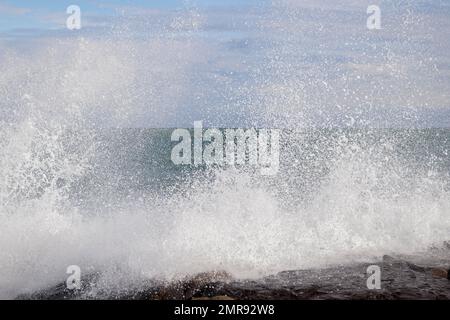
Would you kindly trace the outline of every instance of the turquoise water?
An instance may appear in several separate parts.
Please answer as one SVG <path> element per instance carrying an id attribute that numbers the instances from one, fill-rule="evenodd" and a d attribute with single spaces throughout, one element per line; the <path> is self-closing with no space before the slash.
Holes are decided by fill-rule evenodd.
<path id="1" fill-rule="evenodd" d="M 210 270 L 225 270 L 240 279 L 256 278 L 282 271 L 314 268 L 379 260 L 383 254 L 417 254 L 448 240 L 450 200 L 450 131 L 446 129 L 404 130 L 371 129 L 283 130 L 280 141 L 280 170 L 275 176 L 265 176 L 249 164 L 238 166 L 175 166 L 171 160 L 171 151 L 175 143 L 170 140 L 173 129 L 122 129 L 118 130 L 98 130 L 32 131 L 23 150 L 20 143 L 4 145 L 15 158 L 4 158 L 0 234 L 3 296 L 7 297 L 40 289 L 65 279 L 65 269 L 70 265 L 79 265 L 85 273 L 100 272 L 103 276 L 98 284 L 103 290 L 114 290 L 116 286 L 134 288 L 147 279 L 172 279 Z"/>
<path id="2" fill-rule="evenodd" d="M 68 266 L 78 265 L 84 274 L 101 274 L 96 287 L 107 291 L 119 288 L 134 290 L 149 278 L 169 280 L 213 270 L 223 270 L 240 279 L 253 279 L 283 271 L 379 261 L 383 254 L 418 254 L 449 239 L 450 213 L 449 32 L 448 6 L 433 0 L 423 5 L 395 1 L 382 6 L 383 30 L 367 30 L 367 4 L 348 1 L 339 4 L 325 0 L 311 2 L 273 1 L 262 7 L 231 10 L 222 7 L 200 10 L 196 8 L 139 15 L 124 15 L 68 35 L 61 30 L 19 31 L 0 37 L 0 276 L 0 298 L 9 298 L 64 282 Z M 274 176 L 263 176 L 255 166 L 175 166 L 171 161 L 171 129 L 122 129 L 141 128 L 188 127 L 201 119 L 206 126 L 282 128 L 279 171 Z"/>

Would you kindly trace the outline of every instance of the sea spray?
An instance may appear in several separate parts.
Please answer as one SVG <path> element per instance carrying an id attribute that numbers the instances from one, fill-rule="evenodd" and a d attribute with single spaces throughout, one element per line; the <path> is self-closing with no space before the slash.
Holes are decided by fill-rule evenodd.
<path id="1" fill-rule="evenodd" d="M 433 41 L 426 49 L 418 39 L 426 28 L 413 29 L 414 24 L 396 25 L 398 48 L 376 35 L 355 36 L 355 25 L 335 11 L 331 20 L 309 2 L 304 9 L 289 1 L 278 1 L 267 11 L 254 11 L 250 17 L 241 14 L 224 26 L 239 24 L 243 30 L 231 31 L 231 40 L 213 41 L 202 25 L 191 28 L 192 15 L 171 14 L 162 18 L 164 27 L 153 27 L 153 20 L 128 21 L 98 37 L 88 34 L 56 40 L 50 37 L 28 43 L 25 51 L 2 40 L 0 86 L 0 148 L 0 298 L 12 298 L 66 281 L 68 266 L 78 265 L 82 273 L 99 275 L 90 296 L 119 290 L 137 290 L 150 279 L 171 280 L 210 270 L 224 270 L 239 278 L 257 278 L 287 270 L 315 268 L 375 260 L 385 253 L 415 254 L 449 239 L 449 132 L 445 129 L 404 129 L 429 124 L 418 117 L 417 105 L 435 106 L 448 104 L 446 85 L 434 71 L 435 62 L 425 58 L 439 50 L 439 44 Z M 189 128 L 195 120 L 203 119 L 208 128 L 283 128 L 280 139 L 280 167 L 277 176 L 263 176 L 250 168 L 208 168 L 173 165 L 170 158 L 172 147 L 171 128 Z M 336 37 L 334 23 L 341 20 L 353 27 L 344 28 L 346 42 Z M 203 17 L 218 30 L 213 18 Z M 348 57 L 358 52 L 360 58 Z"/>

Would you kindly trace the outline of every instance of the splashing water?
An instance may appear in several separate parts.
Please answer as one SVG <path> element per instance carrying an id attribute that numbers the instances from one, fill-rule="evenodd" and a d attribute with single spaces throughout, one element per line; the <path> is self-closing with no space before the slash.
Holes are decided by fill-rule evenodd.
<path id="1" fill-rule="evenodd" d="M 364 58 L 344 60 L 347 50 L 336 43 L 318 44 L 312 35 L 317 26 L 310 16 L 321 19 L 313 4 L 296 11 L 296 3 L 276 2 L 269 12 L 256 10 L 246 17 L 256 29 L 236 31 L 231 40 L 211 41 L 208 26 L 215 14 L 193 12 L 168 18 L 168 26 L 143 39 L 126 28 L 98 39 L 89 36 L 63 40 L 45 39 L 28 52 L 3 44 L 0 63 L 0 107 L 0 200 L 0 297 L 12 298 L 21 293 L 34 291 L 64 280 L 67 266 L 78 265 L 86 272 L 101 271 L 104 289 L 139 286 L 141 279 L 171 279 L 211 270 L 225 270 L 240 278 L 254 278 L 285 270 L 320 267 L 375 259 L 385 253 L 416 253 L 447 240 L 450 227 L 450 165 L 449 161 L 450 131 L 445 129 L 397 129 L 408 123 L 415 125 L 421 121 L 416 102 L 428 108 L 433 105 L 445 105 L 448 97 L 433 91 L 419 79 L 425 78 L 437 81 L 427 62 L 417 65 L 423 53 L 407 56 L 404 47 L 394 48 L 382 41 L 381 54 L 368 50 Z M 136 128 L 186 126 L 201 118 L 216 126 L 270 125 L 285 128 L 282 138 L 281 169 L 276 177 L 263 177 L 251 170 L 224 168 L 178 168 L 170 163 L 170 130 Z M 373 40 L 347 36 L 354 41 L 351 52 Z M 398 36 L 410 37 L 411 24 L 403 25 Z M 304 30 L 300 39 L 292 35 L 292 28 Z M 389 129 L 381 129 L 387 117 L 394 122 Z M 332 35 L 324 30 L 323 40 Z"/>

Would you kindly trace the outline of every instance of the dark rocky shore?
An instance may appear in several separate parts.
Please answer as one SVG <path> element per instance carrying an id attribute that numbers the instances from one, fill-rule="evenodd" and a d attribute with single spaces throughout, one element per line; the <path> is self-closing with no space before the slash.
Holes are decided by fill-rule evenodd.
<path id="1" fill-rule="evenodd" d="M 360 264 L 315 270 L 287 271 L 255 281 L 241 281 L 233 280 L 226 272 L 214 272 L 201 274 L 172 283 L 148 282 L 139 289 L 128 291 L 102 292 L 95 288 L 96 281 L 100 275 L 94 274 L 83 279 L 83 286 L 81 290 L 72 291 L 67 289 L 64 282 L 56 286 L 30 295 L 21 295 L 16 299 L 44 299 L 49 300 L 72 299 L 90 299 L 185 300 L 206 300 L 210 299 L 225 300 L 264 300 L 273 299 L 277 300 L 298 299 L 370 299 L 450 299 L 449 260 L 443 259 L 426 265 L 422 263 L 414 263 L 404 259 L 386 256 L 377 264 L 381 269 L 381 290 L 368 290 L 367 285 L 368 276 L 366 272 L 368 266 L 373 264 Z"/>

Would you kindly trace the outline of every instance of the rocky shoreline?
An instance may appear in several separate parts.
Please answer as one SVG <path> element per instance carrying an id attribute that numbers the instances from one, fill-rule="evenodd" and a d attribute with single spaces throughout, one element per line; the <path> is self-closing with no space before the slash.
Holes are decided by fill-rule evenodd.
<path id="1" fill-rule="evenodd" d="M 110 292 L 99 292 L 94 286 L 100 274 L 93 274 L 83 279 L 83 286 L 80 290 L 72 291 L 67 289 L 65 283 L 28 295 L 18 296 L 18 300 L 56 300 L 79 299 L 164 300 L 308 300 L 312 299 L 361 300 L 431 299 L 450 300 L 449 265 L 444 259 L 439 266 L 435 263 L 430 266 L 413 263 L 403 259 L 385 256 L 377 265 L 381 268 L 381 290 L 368 290 L 367 285 L 368 276 L 366 272 L 368 266 L 374 264 L 360 264 L 313 270 L 286 271 L 259 280 L 245 281 L 237 281 L 225 272 L 215 272 L 205 273 L 171 283 L 150 282 L 135 290 Z"/>

